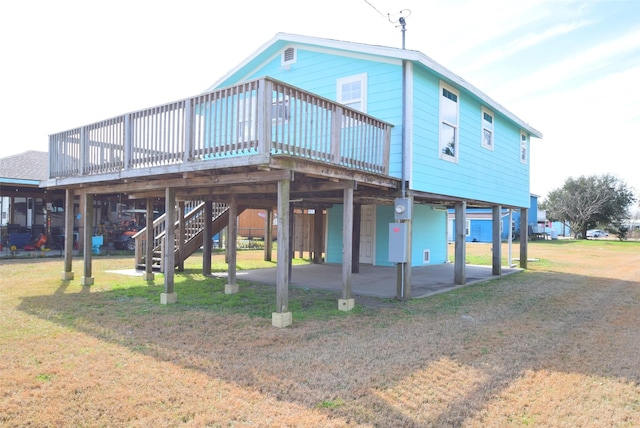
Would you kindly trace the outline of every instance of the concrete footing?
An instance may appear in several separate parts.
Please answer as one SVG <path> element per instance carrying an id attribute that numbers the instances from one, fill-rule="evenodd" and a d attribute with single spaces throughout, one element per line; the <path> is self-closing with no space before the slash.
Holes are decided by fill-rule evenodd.
<path id="1" fill-rule="evenodd" d="M 339 299 L 338 302 L 338 309 L 342 311 L 348 311 L 352 310 L 355 306 L 355 301 L 354 297 L 349 299 Z"/>
<path id="2" fill-rule="evenodd" d="M 72 271 L 68 272 L 62 272 L 62 280 L 73 280 L 74 278 L 74 272 Z"/>
<path id="3" fill-rule="evenodd" d="M 225 294 L 235 294 L 239 292 L 239 285 L 237 284 L 226 284 L 225 287 Z"/>
<path id="4" fill-rule="evenodd" d="M 81 285 L 84 286 L 90 286 L 94 284 L 94 277 L 82 277 L 81 280 Z"/>
<path id="5" fill-rule="evenodd" d="M 283 328 L 291 325 L 292 323 L 292 313 L 290 312 L 285 312 L 281 313 L 277 312 L 273 312 L 275 313 L 272 313 L 272 324 L 274 327 Z"/>
<path id="6" fill-rule="evenodd" d="M 173 304 L 177 302 L 177 293 L 173 292 L 175 293 L 161 293 L 161 304 L 165 305 L 168 304 Z"/>

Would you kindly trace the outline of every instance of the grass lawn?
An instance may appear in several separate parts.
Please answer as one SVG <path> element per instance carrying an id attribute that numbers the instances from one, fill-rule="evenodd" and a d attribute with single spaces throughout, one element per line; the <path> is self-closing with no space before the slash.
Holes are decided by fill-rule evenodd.
<path id="1" fill-rule="evenodd" d="M 179 299 L 176 305 L 161 306 L 162 274 L 151 281 L 109 272 L 133 267 L 132 257 L 94 256 L 93 269 L 96 286 L 80 286 L 82 260 L 74 260 L 75 280 L 60 281 L 63 262 L 60 258 L 0 260 L 0 426 L 127 426 L 313 427 L 536 426 L 632 427 L 640 424 L 640 243 L 609 240 L 587 241 L 560 240 L 531 242 L 528 271 L 403 304 L 386 298 L 374 306 L 356 305 L 356 309 L 347 313 L 336 310 L 336 293 L 290 288 L 289 307 L 295 315 L 293 326 L 281 330 L 270 326 L 275 303 L 275 288 L 241 281 L 239 294 L 224 295 L 224 279 L 202 276 L 199 257 L 192 257 L 174 280 Z M 238 270 L 275 265 L 261 260 L 262 251 L 240 251 Z M 491 247 L 486 244 L 470 244 L 468 263 L 491 263 Z M 213 270 L 226 270 L 222 255 L 214 256 Z"/>

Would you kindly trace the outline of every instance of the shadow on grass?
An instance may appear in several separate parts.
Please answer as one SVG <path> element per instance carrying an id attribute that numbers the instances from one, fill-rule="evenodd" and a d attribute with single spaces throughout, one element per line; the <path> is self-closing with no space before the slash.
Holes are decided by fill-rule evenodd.
<path id="1" fill-rule="evenodd" d="M 274 287 L 240 281 L 240 293 L 224 295 L 225 278 L 206 278 L 193 269 L 176 274 L 177 305 L 160 306 L 161 276 L 147 285 L 140 285 L 140 278 L 122 278 L 105 290 L 95 286 L 86 294 L 76 282 L 63 281 L 53 295 L 24 297 L 18 309 L 63 326 L 162 360 L 296 403 L 322 407 L 331 414 L 364 423 L 418 426 L 424 421 L 392 398 L 404 394 L 423 376 L 422 390 L 412 391 L 413 400 L 444 400 L 446 406 L 429 417 L 429 425 L 460 425 L 477 414 L 527 371 L 548 370 L 640 382 L 638 357 L 640 338 L 638 330 L 625 330 L 626 340 L 620 340 L 620 327 L 640 325 L 638 283 L 548 272 L 530 272 L 471 286 L 402 305 L 391 304 L 376 311 L 362 309 L 346 314 L 336 309 L 338 293 L 290 287 L 289 300 L 295 325 L 285 330 L 273 329 L 268 321 L 274 306 Z M 453 371 L 440 379 L 429 374 L 448 367 L 482 373 L 481 380 L 469 380 L 469 388 L 432 397 L 426 391 L 447 390 Z"/>

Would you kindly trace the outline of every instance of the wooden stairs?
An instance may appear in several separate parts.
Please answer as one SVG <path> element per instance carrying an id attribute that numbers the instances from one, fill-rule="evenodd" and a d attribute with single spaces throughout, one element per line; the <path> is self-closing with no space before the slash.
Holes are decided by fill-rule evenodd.
<path id="1" fill-rule="evenodd" d="M 180 236 L 181 220 L 177 220 L 174 225 L 176 238 L 173 249 L 177 266 L 202 247 L 204 224 L 205 220 L 204 215 L 205 202 L 199 201 L 191 201 L 184 205 L 185 212 L 184 219 L 184 236 Z M 165 214 L 153 221 L 153 249 L 152 270 L 163 272 L 164 251 L 166 250 L 165 241 Z M 227 225 L 229 220 L 228 205 L 220 203 L 213 203 L 211 223 L 211 239 Z M 135 243 L 135 269 L 146 269 L 146 227 L 134 235 Z M 244 211 L 245 207 L 239 207 L 238 215 Z M 180 249 L 180 240 L 182 240 L 182 255 Z"/>

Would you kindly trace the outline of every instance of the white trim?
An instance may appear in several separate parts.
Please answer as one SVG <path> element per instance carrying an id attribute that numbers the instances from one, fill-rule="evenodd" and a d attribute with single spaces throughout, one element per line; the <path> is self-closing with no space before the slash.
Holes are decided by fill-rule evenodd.
<path id="1" fill-rule="evenodd" d="M 364 113 L 367 113 L 367 72 L 355 75 L 347 76 L 342 78 L 338 78 L 336 82 L 336 100 L 337 102 L 348 106 L 354 108 L 351 104 L 357 103 L 361 104 L 358 110 Z M 360 97 L 346 100 L 343 99 L 343 86 L 355 82 L 360 83 Z"/>
<path id="2" fill-rule="evenodd" d="M 318 46 L 342 52 L 331 52 L 335 54 L 343 54 L 347 56 L 362 55 L 371 55 L 376 56 L 375 60 L 382 62 L 386 60 L 406 60 L 418 63 L 439 75 L 444 79 L 469 92 L 480 100 L 481 104 L 487 105 L 496 112 L 501 114 L 533 136 L 539 138 L 543 137 L 542 133 L 529 125 L 470 83 L 422 53 L 417 51 L 350 42 L 284 33 L 277 33 L 274 37 L 226 74 L 213 85 L 208 88 L 205 92 L 217 89 L 220 84 L 247 65 L 265 51 L 272 47 L 278 47 L 278 52 L 273 55 L 280 55 L 280 49 L 288 44 L 311 45 L 303 47 L 306 49 L 312 46 Z"/>
<path id="3" fill-rule="evenodd" d="M 452 162 L 457 163 L 459 158 L 460 144 L 460 128 L 459 124 L 460 120 L 460 95 L 458 90 L 440 80 L 439 91 L 439 111 L 438 134 L 438 154 L 440 159 Z M 443 116 L 443 99 L 446 98 L 443 94 L 445 90 L 456 97 L 456 101 L 450 100 L 455 103 L 456 108 L 455 117 L 455 122 L 446 120 Z M 443 124 L 454 130 L 454 138 L 453 155 L 444 152 L 448 148 L 442 144 L 444 136 L 442 133 Z"/>
<path id="4" fill-rule="evenodd" d="M 483 106 L 481 109 L 481 136 L 480 134 L 481 142 L 481 146 L 493 152 L 495 143 L 495 116 L 493 112 Z M 485 131 L 490 132 L 490 141 L 488 144 L 485 137 Z M 485 115 L 490 116 L 491 120 L 488 125 L 485 119 Z"/>
<path id="5" fill-rule="evenodd" d="M 522 129 L 520 133 L 519 158 L 521 163 L 526 164 L 528 163 L 529 153 L 528 155 L 529 147 L 528 140 L 528 136 Z"/>

